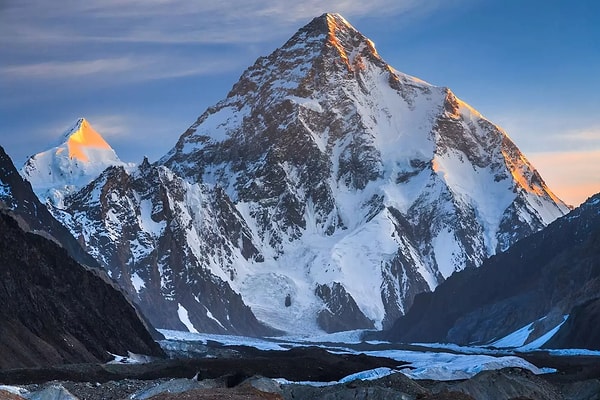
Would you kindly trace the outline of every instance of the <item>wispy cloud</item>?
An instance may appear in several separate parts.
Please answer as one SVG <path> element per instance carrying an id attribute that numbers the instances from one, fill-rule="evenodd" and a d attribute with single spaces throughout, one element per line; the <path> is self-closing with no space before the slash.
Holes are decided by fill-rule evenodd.
<path id="1" fill-rule="evenodd" d="M 129 136 L 133 134 L 133 125 L 131 120 L 131 116 L 118 114 L 120 115 L 90 115 L 85 118 L 91 123 L 95 130 L 101 134 L 109 143 L 113 140 Z"/>
<path id="2" fill-rule="evenodd" d="M 9 4 L 0 17 L 2 38 L 7 44 L 30 43 L 118 42 L 175 43 L 211 43 L 215 44 L 260 42 L 288 36 L 301 24 L 324 12 L 338 12 L 350 18 L 367 15 L 371 17 L 396 15 L 401 19 L 419 18 L 441 8 L 448 7 L 468 0 L 443 1 L 439 0 L 376 0 L 369 2 L 359 2 L 344 0 L 325 3 L 319 0 L 309 0 L 294 3 L 269 0 L 202 2 L 182 0 L 153 0 L 149 1 L 131 0 L 116 1 L 112 0 L 83 2 L 74 0 L 63 0 L 59 8 L 55 4 L 39 0 Z"/>
<path id="3" fill-rule="evenodd" d="M 493 122 L 499 124 L 511 137 L 520 148 L 525 151 L 532 149 L 549 152 L 600 149 L 600 127 L 595 114 L 562 113 L 546 109 L 525 112 L 518 110 L 502 113 L 492 117 Z"/>
<path id="4" fill-rule="evenodd" d="M 11 79 L 59 79 L 67 77 L 79 77 L 89 75 L 112 73 L 117 73 L 134 69 L 140 62 L 127 57 L 122 58 L 102 59 L 83 61 L 60 61 L 46 62 L 0 67 L 0 73 Z"/>
<path id="5" fill-rule="evenodd" d="M 338 12 L 351 19 L 366 16 L 370 17 L 398 15 L 399 25 L 404 20 L 419 17 L 456 3 L 472 0 L 376 0 L 369 2 L 342 0 L 325 3 L 319 0 L 309 0 L 291 3 L 272 0 L 229 0 L 214 2 L 179 0 L 112 0 L 94 1 L 62 0 L 60 6 L 43 0 L 10 0 L 4 3 L 0 18 L 0 57 L 5 61 L 0 67 L 0 77 L 15 88 L 15 82 L 35 81 L 39 83 L 60 84 L 72 82 L 71 86 L 114 85 L 161 79 L 240 71 L 265 52 L 257 48 L 274 48 L 288 38 L 302 25 L 324 12 Z"/>
<path id="6" fill-rule="evenodd" d="M 227 71 L 240 68 L 233 55 L 226 55 L 205 60 L 188 57 L 177 57 L 159 54 L 136 57 L 124 56 L 126 57 L 103 58 L 88 60 L 54 61 L 15 65 L 11 65 L 0 67 L 0 73 L 6 81 L 25 80 L 44 80 L 56 83 L 56 80 L 70 80 L 79 85 L 86 85 L 78 78 L 87 77 L 95 78 L 94 85 L 100 80 L 110 84 L 121 84 L 125 82 L 134 82 L 159 79 L 210 74 L 216 71 Z"/>

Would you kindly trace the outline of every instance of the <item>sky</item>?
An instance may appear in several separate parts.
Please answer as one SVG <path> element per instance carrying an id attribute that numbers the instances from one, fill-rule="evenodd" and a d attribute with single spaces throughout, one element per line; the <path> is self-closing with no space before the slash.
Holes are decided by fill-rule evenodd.
<path id="1" fill-rule="evenodd" d="M 166 153 L 204 110 L 224 98 L 245 69 L 286 42 L 297 30 L 324 12 L 338 12 L 363 34 L 373 40 L 380 55 L 394 68 L 439 86 L 445 86 L 507 132 L 541 174 L 551 189 L 568 204 L 577 205 L 600 188 L 600 2 L 593 0 L 375 0 L 364 2 L 345 0 L 334 1 L 232 0 L 209 1 L 159 0 L 63 0 L 56 2 L 41 0 L 0 0 L 0 143 L 19 168 L 30 155 L 55 146 L 64 132 L 82 116 L 109 142 L 123 161 L 138 162 L 146 155 L 153 162 Z"/>

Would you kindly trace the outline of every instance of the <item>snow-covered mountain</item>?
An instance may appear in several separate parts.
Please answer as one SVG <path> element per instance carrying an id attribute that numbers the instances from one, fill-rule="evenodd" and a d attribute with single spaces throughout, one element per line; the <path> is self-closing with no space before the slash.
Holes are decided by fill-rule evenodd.
<path id="1" fill-rule="evenodd" d="M 408 309 L 417 293 L 431 290 L 455 271 L 479 266 L 485 258 L 540 229 L 568 211 L 502 129 L 494 125 L 444 87 L 437 87 L 397 71 L 382 60 L 371 42 L 337 14 L 324 14 L 303 27 L 287 43 L 246 70 L 225 99 L 206 110 L 155 166 L 144 161 L 134 173 L 118 166 L 109 169 L 82 190 L 65 198 L 60 218 L 139 303 L 156 326 L 215 331 L 259 332 L 253 318 L 280 330 L 295 332 L 388 327 Z M 233 315 L 233 300 L 238 307 L 247 304 L 251 312 Z"/>
<path id="2" fill-rule="evenodd" d="M 122 162 L 111 147 L 105 140 L 91 125 L 85 118 L 80 118 L 75 124 L 62 135 L 58 145 L 50 149 L 34 155 L 29 158 L 21 170 L 21 175 L 31 183 L 36 193 L 42 202 L 50 201 L 54 205 L 61 206 L 64 196 L 73 193 L 91 181 L 108 167 L 113 165 L 132 166 Z"/>

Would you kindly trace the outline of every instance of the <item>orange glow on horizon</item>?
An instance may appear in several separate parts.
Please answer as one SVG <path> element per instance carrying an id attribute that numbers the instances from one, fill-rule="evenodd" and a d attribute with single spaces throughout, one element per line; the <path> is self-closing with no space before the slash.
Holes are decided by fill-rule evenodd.
<path id="1" fill-rule="evenodd" d="M 533 153 L 528 155 L 545 181 L 563 201 L 572 206 L 578 206 L 589 197 L 600 192 L 600 154 L 600 150 L 591 150 L 589 151 L 553 152 L 547 152 Z"/>
<path id="2" fill-rule="evenodd" d="M 111 149 L 110 145 L 103 139 L 101 135 L 97 133 L 85 119 L 84 119 L 81 124 L 79 129 L 69 136 L 67 143 L 69 152 L 69 158 L 73 159 L 74 158 L 84 162 L 88 162 L 88 157 L 85 152 L 85 148 Z"/>

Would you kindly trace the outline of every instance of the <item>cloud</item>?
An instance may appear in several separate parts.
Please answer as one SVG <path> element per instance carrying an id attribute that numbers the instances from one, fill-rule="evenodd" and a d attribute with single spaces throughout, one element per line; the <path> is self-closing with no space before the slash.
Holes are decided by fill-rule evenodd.
<path id="1" fill-rule="evenodd" d="M 234 55 L 224 55 L 206 60 L 189 57 L 179 57 L 159 54 L 134 57 L 130 56 L 94 59 L 90 60 L 53 61 L 14 65 L 0 67 L 0 73 L 7 82 L 36 80 L 56 82 L 61 80 L 72 81 L 79 86 L 85 86 L 86 82 L 79 79 L 83 77 L 96 78 L 91 84 L 96 84 L 100 81 L 106 84 L 119 84 L 169 78 L 174 78 L 197 75 L 205 75 L 217 72 L 236 70 L 239 66 Z"/>
<path id="2" fill-rule="evenodd" d="M 93 127 L 98 132 L 110 143 L 111 139 L 127 137 L 132 134 L 132 128 L 131 117 L 124 115 L 91 115 L 86 118 Z"/>
<path id="3" fill-rule="evenodd" d="M 0 73 L 11 79 L 59 79 L 67 77 L 79 77 L 89 75 L 117 73 L 134 69 L 140 63 L 128 57 L 123 58 L 101 59 L 82 61 L 64 61 L 42 62 L 30 64 L 14 65 L 10 66 L 0 67 Z"/>
<path id="4" fill-rule="evenodd" d="M 291 3 L 272 0 L 201 2 L 182 0 L 112 0 L 94 1 L 62 0 L 61 6 L 42 0 L 8 0 L 0 14 L 0 58 L 6 61 L 0 67 L 0 77 L 16 95 L 26 94 L 24 102 L 33 90 L 19 89 L 17 85 L 46 84 L 51 88 L 61 84 L 61 91 L 73 88 L 88 88 L 95 85 L 110 86 L 162 79 L 215 74 L 243 70 L 259 56 L 271 51 L 312 18 L 328 11 L 341 13 L 349 18 L 365 16 L 371 17 L 397 15 L 401 18 L 413 18 L 464 0 L 443 1 L 439 0 L 375 0 L 371 2 L 359 2 L 341 0 L 325 3 L 315 0 Z"/>
<path id="5" fill-rule="evenodd" d="M 398 15 L 400 27 L 405 19 L 416 18 L 457 3 L 472 0 L 374 0 L 370 2 L 339 0 L 326 3 L 319 0 L 309 0 L 291 3 L 272 0 L 227 0 L 216 2 L 177 0 L 110 0 L 94 1 L 62 0 L 60 6 L 43 0 L 11 0 L 4 2 L 0 18 L 0 58 L 6 60 L 0 68 L 0 75 L 11 87 L 16 87 L 13 81 L 25 82 L 31 80 L 52 84 L 68 82 L 88 87 L 94 84 L 110 85 L 161 79 L 239 71 L 251 64 L 257 57 L 273 50 L 310 19 L 325 12 L 338 12 L 352 20 L 353 18 Z M 76 81 L 77 77 L 90 79 Z"/>
<path id="6" fill-rule="evenodd" d="M 50 2 L 38 0 L 10 4 L 0 17 L 2 38 L 6 44 L 27 43 L 34 45 L 82 42 L 137 42 L 161 44 L 172 43 L 209 43 L 216 44 L 261 42 L 286 37 L 312 18 L 326 12 L 338 12 L 349 18 L 365 16 L 374 17 L 395 15 L 404 19 L 419 18 L 441 8 L 454 6 L 467 0 L 442 1 L 438 0 L 374 0 L 370 2 L 360 2 L 341 0 L 324 3 L 320 0 L 308 0 L 300 2 L 284 2 L 272 0 L 264 0 L 204 2 L 181 0 L 112 0 L 83 2 L 75 0 L 62 0 L 60 8 Z"/>
<path id="7" fill-rule="evenodd" d="M 486 116 L 503 128 L 521 150 L 526 151 L 532 150 L 550 152 L 600 149 L 600 127 L 597 115 L 589 113 L 578 113 L 574 111 L 564 112 L 556 112 L 546 109 L 531 111 L 513 110 L 509 112 L 499 113 L 494 116 Z"/>
<path id="8" fill-rule="evenodd" d="M 594 127 L 592 128 L 587 128 L 582 130 L 574 131 L 566 133 L 566 136 L 568 136 L 569 140 L 575 141 L 587 146 L 594 145 L 600 149 L 600 127 Z"/>

